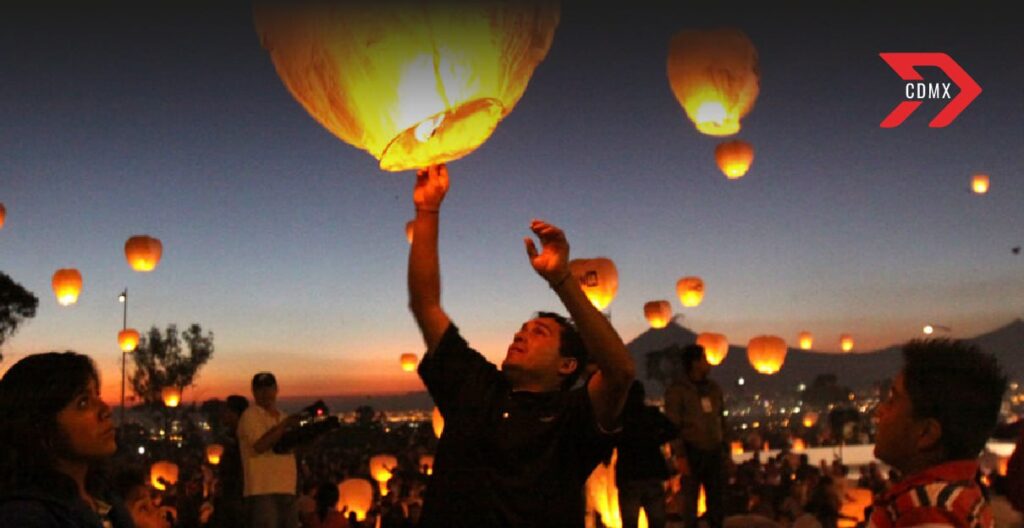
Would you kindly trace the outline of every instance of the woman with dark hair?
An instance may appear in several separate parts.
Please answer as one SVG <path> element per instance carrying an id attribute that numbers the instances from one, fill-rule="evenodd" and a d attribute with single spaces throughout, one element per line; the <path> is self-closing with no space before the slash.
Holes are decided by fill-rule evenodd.
<path id="1" fill-rule="evenodd" d="M 99 375 L 90 357 L 71 352 L 28 355 L 12 366 L 0 380 L 0 518 L 0 527 L 131 527 L 133 523 L 121 507 L 116 509 L 99 498 L 89 478 L 91 469 L 116 451 L 115 432 L 110 409 L 99 397 Z"/>
<path id="2" fill-rule="evenodd" d="M 340 497 L 337 485 L 329 483 L 323 483 L 318 486 L 314 496 L 316 504 L 314 512 L 307 513 L 302 515 L 302 527 L 307 528 L 348 528 L 349 524 L 343 513 L 337 511 L 336 507 Z"/>

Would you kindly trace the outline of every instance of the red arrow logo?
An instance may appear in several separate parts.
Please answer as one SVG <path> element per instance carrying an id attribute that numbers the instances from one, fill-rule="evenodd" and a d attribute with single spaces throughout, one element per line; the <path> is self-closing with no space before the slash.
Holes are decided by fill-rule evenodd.
<path id="1" fill-rule="evenodd" d="M 880 53 L 880 57 L 903 79 L 909 81 L 922 81 L 922 76 L 915 70 L 916 66 L 931 66 L 940 68 L 961 91 L 929 123 L 930 128 L 940 128 L 949 125 L 983 90 L 951 57 L 944 53 Z M 892 128 L 898 126 L 921 105 L 923 101 L 903 101 L 881 123 L 881 128 Z"/>

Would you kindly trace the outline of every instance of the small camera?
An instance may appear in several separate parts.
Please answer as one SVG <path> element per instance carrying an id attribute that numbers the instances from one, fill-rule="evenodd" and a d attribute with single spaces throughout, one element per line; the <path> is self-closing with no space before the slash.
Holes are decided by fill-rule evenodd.
<path id="1" fill-rule="evenodd" d="M 323 400 L 319 400 L 304 408 L 297 414 L 300 418 L 299 425 L 286 431 L 281 438 L 273 447 L 274 452 L 280 454 L 291 452 L 297 446 L 311 441 L 325 433 L 340 427 L 340 422 L 336 416 L 331 416 L 328 408 Z"/>

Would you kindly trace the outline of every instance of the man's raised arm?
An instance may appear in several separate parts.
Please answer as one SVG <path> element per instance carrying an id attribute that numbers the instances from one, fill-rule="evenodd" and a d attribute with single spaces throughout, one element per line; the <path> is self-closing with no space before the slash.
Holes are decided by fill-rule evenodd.
<path id="1" fill-rule="evenodd" d="M 409 306 L 419 327 L 429 354 L 436 348 L 450 322 L 440 303 L 440 280 L 438 246 L 438 232 L 440 207 L 449 186 L 447 168 L 442 164 L 419 170 L 413 195 L 416 212 L 413 224 L 413 238 L 409 255 L 408 274 Z"/>
<path id="2" fill-rule="evenodd" d="M 528 237 L 524 240 L 531 263 L 537 273 L 548 282 L 568 311 L 575 324 L 589 355 L 599 368 L 598 372 L 590 379 L 587 386 L 597 421 L 602 428 L 609 431 L 619 427 L 621 414 L 627 397 L 629 388 L 635 377 L 635 368 L 631 357 L 622 340 L 605 316 L 588 300 L 569 270 L 569 245 L 562 230 L 541 220 L 532 220 L 531 229 L 541 240 L 542 250 L 539 254 L 533 241 Z"/>

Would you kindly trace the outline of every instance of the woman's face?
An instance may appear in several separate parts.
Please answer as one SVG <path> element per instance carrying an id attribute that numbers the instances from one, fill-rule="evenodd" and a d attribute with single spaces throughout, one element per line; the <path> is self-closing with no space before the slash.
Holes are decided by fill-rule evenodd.
<path id="1" fill-rule="evenodd" d="M 116 450 L 115 432 L 110 409 L 100 398 L 96 381 L 93 378 L 82 392 L 76 395 L 57 415 L 57 426 L 65 438 L 68 452 L 62 456 L 74 459 L 92 459 L 103 458 L 113 455 Z"/>

